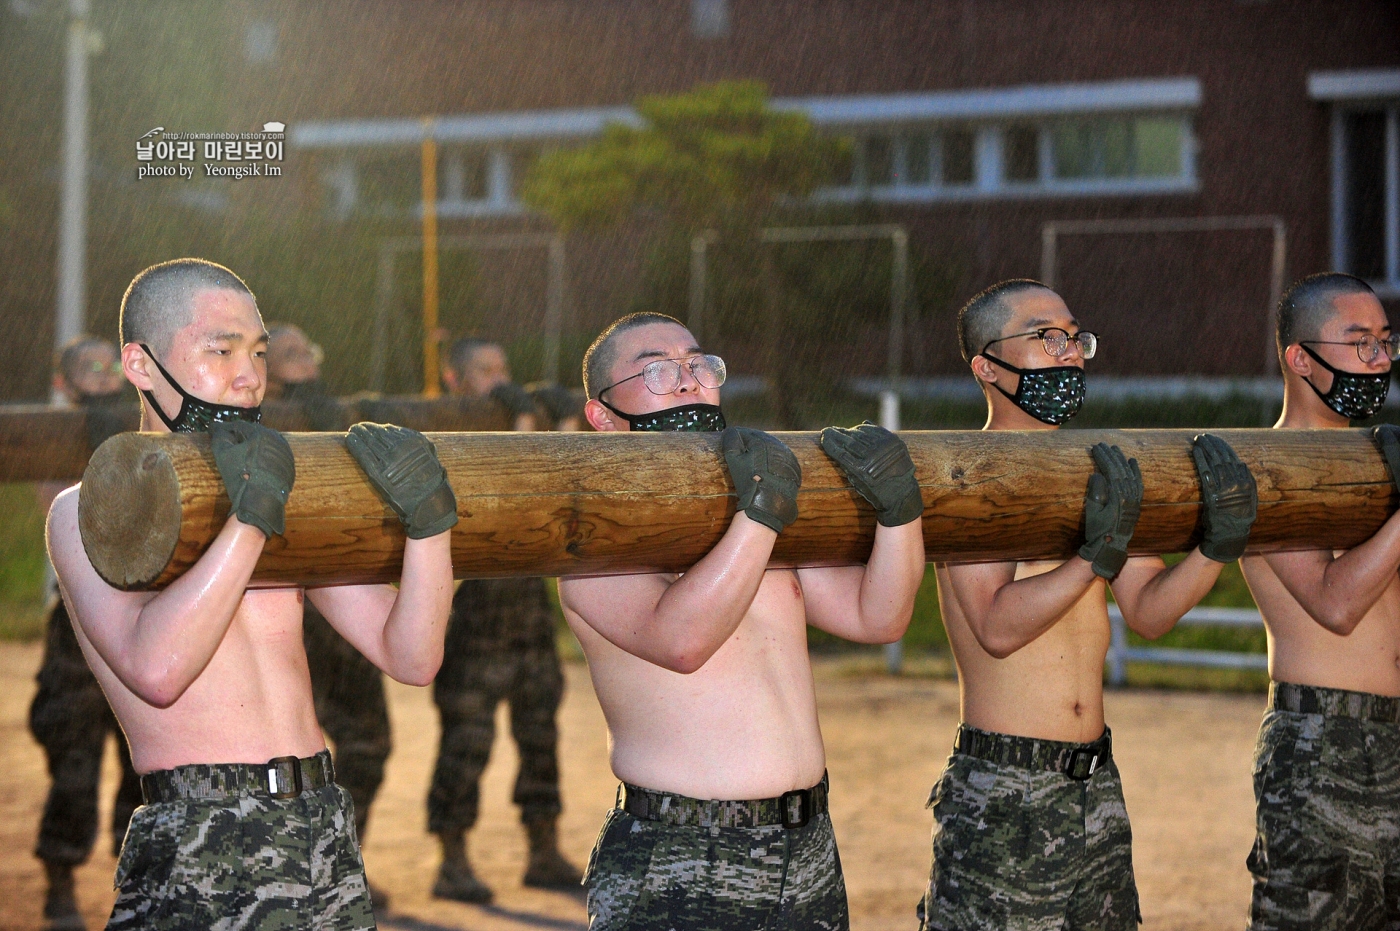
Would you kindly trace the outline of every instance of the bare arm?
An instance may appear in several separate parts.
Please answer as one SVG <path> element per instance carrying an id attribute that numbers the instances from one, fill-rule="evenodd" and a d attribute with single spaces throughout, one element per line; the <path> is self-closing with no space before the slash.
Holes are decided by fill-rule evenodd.
<path id="1" fill-rule="evenodd" d="M 1317 550 L 1263 554 L 1263 558 L 1287 590 L 1318 623 L 1330 632 L 1344 636 L 1350 634 L 1395 578 L 1400 566 L 1400 511 L 1391 516 L 1371 539 L 1335 558 L 1331 551 Z"/>
<path id="2" fill-rule="evenodd" d="M 647 661 L 682 674 L 697 671 L 730 638 L 748 611 L 762 581 L 778 533 L 739 512 L 717 545 L 685 574 L 673 580 L 663 575 L 572 578 L 560 580 L 561 603 L 616 647 Z"/>
<path id="3" fill-rule="evenodd" d="M 1129 559 L 1110 586 L 1129 628 L 1143 637 L 1154 640 L 1167 632 L 1210 591 L 1224 565 L 1203 555 L 1199 549 L 1195 549 L 1181 562 L 1169 568 L 1159 557 L 1137 557 Z"/>
<path id="4" fill-rule="evenodd" d="M 1015 581 L 1016 563 L 992 563 L 948 566 L 948 575 L 953 592 L 976 639 L 991 656 L 1002 660 L 1041 636 L 1083 596 L 1097 579 L 1089 561 L 1077 555 L 1049 572 Z"/>
<path id="5" fill-rule="evenodd" d="M 408 685 L 426 686 L 432 682 L 442 662 L 444 641 L 453 594 L 450 533 L 444 532 L 431 537 L 406 540 L 402 578 L 398 590 L 388 585 L 344 586 L 309 589 L 306 596 L 356 649 L 391 677 Z"/>
<path id="6" fill-rule="evenodd" d="M 914 521 L 897 527 L 877 526 L 870 560 L 865 566 L 799 569 L 797 573 L 803 590 L 808 622 L 824 631 L 858 643 L 889 643 L 901 638 L 910 623 L 917 593 L 925 571 L 922 522 Z"/>
<path id="7" fill-rule="evenodd" d="M 201 674 L 215 654 L 237 612 L 266 538 L 261 531 L 230 517 L 209 548 L 187 572 L 158 594 L 122 592 L 108 585 L 92 567 L 81 544 L 77 522 L 78 486 L 60 494 L 49 514 L 48 549 L 70 610 L 99 654 L 127 688 L 144 701 L 160 709 L 171 706 Z"/>

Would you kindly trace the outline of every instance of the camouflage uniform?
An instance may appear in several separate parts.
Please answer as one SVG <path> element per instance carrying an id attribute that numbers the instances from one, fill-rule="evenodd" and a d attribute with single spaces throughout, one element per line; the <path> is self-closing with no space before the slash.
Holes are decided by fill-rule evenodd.
<path id="1" fill-rule="evenodd" d="M 276 799 L 256 778 L 267 767 L 239 765 L 192 765 L 145 776 L 152 801 L 135 812 L 114 880 L 119 894 L 107 927 L 111 931 L 134 929 L 239 929 L 343 931 L 375 928 L 348 793 L 330 781 L 318 788 L 306 787 L 296 798 Z M 329 753 L 324 751 L 304 764 L 332 776 Z M 153 780 L 161 791 L 150 792 Z"/>
<path id="2" fill-rule="evenodd" d="M 1274 683 L 1259 735 L 1253 771 L 1257 811 L 1257 839 L 1246 864 L 1254 878 L 1250 927 L 1256 931 L 1292 929 L 1355 931 L 1395 931 L 1400 928 L 1400 699 L 1350 691 Z"/>
<path id="3" fill-rule="evenodd" d="M 140 787 L 123 733 L 81 650 L 64 603 L 60 599 L 48 618 L 43 661 L 37 676 L 38 688 L 30 708 L 29 729 L 45 751 L 52 782 L 40 824 L 36 855 L 48 863 L 75 866 L 88 860 L 97 833 L 99 776 L 108 733 L 116 736 L 122 777 L 113 808 L 111 825 L 114 851 L 120 844 L 133 811 L 141 802 Z"/>
<path id="4" fill-rule="evenodd" d="M 925 931 L 989 931 L 1009 928 L 1018 931 L 1105 931 L 1134 928 L 1141 921 L 1131 859 L 1131 834 L 1119 777 L 1110 755 L 1108 730 L 1095 744 L 1076 744 L 991 733 L 962 725 L 954 753 L 929 798 L 935 821 L 930 886 L 917 911 Z"/>
<path id="5" fill-rule="evenodd" d="M 674 929 L 744 929 L 748 931 L 844 931 L 849 928 L 847 895 L 830 818 L 826 811 L 827 779 L 814 788 L 806 815 L 782 800 L 744 801 L 711 801 L 623 786 L 626 797 L 606 818 L 590 858 L 585 878 L 590 931 L 670 931 Z"/>
<path id="6" fill-rule="evenodd" d="M 563 679 L 555 642 L 555 619 L 542 578 L 464 581 L 455 594 L 446 639 L 444 660 L 434 684 L 434 698 L 440 713 L 442 728 L 439 754 L 428 799 L 428 829 L 434 834 L 459 834 L 472 828 L 478 816 L 480 778 L 494 739 L 495 708 L 502 699 L 510 703 L 511 729 L 519 750 L 520 765 L 513 796 L 525 823 L 551 820 L 561 812 L 555 715 L 562 697 Z"/>
<path id="7" fill-rule="evenodd" d="M 318 719 L 333 745 L 337 780 L 350 794 L 354 802 L 357 835 L 363 837 L 372 803 L 382 782 L 386 760 L 391 750 L 390 725 L 381 671 L 349 644 L 309 602 L 305 603 L 304 640 Z"/>

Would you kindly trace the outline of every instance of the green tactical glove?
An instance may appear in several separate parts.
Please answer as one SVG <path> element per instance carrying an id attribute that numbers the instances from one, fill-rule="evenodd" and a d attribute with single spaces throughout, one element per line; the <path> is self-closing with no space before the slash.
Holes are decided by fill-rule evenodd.
<path id="1" fill-rule="evenodd" d="M 879 524 L 892 527 L 904 525 L 920 518 L 923 511 L 923 503 L 913 464 L 904 441 L 888 430 L 867 421 L 851 429 L 829 427 L 821 430 L 820 446 L 842 469 L 854 488 L 875 508 Z"/>
<path id="2" fill-rule="evenodd" d="M 1374 428 L 1372 432 L 1372 438 L 1377 445 L 1389 469 L 1394 483 L 1400 489 L 1400 427 L 1390 424 L 1383 424 Z"/>
<path id="3" fill-rule="evenodd" d="M 232 515 L 242 522 L 258 528 L 269 538 L 285 532 L 285 505 L 295 480 L 295 465 L 291 449 L 280 433 L 259 423 L 236 420 L 225 422 L 214 422 L 210 427 L 212 453 L 230 498 Z"/>
<path id="4" fill-rule="evenodd" d="M 1239 559 L 1245 550 L 1252 525 L 1257 516 L 1257 492 L 1255 480 L 1248 468 L 1225 441 L 1209 434 L 1200 434 L 1193 438 L 1192 454 L 1201 484 L 1204 511 L 1203 518 L 1205 537 L 1199 548 L 1204 556 L 1219 562 L 1229 563 Z"/>
<path id="5" fill-rule="evenodd" d="M 502 382 L 490 390 L 489 396 L 511 414 L 512 418 L 527 414 L 537 414 L 534 398 L 522 387 L 512 382 Z"/>
<path id="6" fill-rule="evenodd" d="M 1125 458 L 1119 447 L 1098 443 L 1090 450 L 1097 469 L 1088 480 L 1085 504 L 1086 543 L 1079 549 L 1079 556 L 1091 562 L 1095 575 L 1111 580 L 1118 574 L 1128 558 L 1127 548 L 1140 512 L 1143 489 L 1141 475 L 1136 460 Z"/>
<path id="7" fill-rule="evenodd" d="M 764 432 L 743 427 L 729 427 L 722 434 L 722 451 L 738 494 L 737 509 L 746 513 L 748 517 L 780 533 L 798 517 L 797 495 L 801 484 L 801 469 L 793 453 L 781 442 Z"/>
<path id="8" fill-rule="evenodd" d="M 352 426 L 346 437 L 346 446 L 379 494 L 398 516 L 411 539 L 420 539 L 433 536 L 448 530 L 458 522 L 456 500 L 432 443 L 417 431 L 393 425 L 362 422 Z"/>

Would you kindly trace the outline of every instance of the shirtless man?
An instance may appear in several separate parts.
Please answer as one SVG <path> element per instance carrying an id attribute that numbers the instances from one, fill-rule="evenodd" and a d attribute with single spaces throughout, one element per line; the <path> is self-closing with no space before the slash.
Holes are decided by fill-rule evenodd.
<path id="1" fill-rule="evenodd" d="M 1247 863 L 1254 878 L 1250 928 L 1365 931 L 1400 928 L 1400 578 L 1400 515 L 1393 515 L 1370 540 L 1348 551 L 1316 550 L 1247 555 L 1240 564 L 1267 628 L 1271 679 L 1269 705 L 1260 730 L 1253 772 L 1257 809 L 1257 839 Z M 1346 274 L 1318 274 L 1294 283 L 1278 304 L 1277 343 L 1284 383 L 1284 408 L 1275 428 L 1340 429 L 1377 412 L 1387 397 L 1392 361 L 1400 356 L 1400 337 L 1392 334 L 1384 310 L 1368 285 Z M 1394 479 L 1400 483 L 1400 429 L 1385 424 L 1374 435 Z"/>
<path id="2" fill-rule="evenodd" d="M 1135 462 L 1102 443 L 1091 450 L 1097 470 L 1089 483 L 1085 506 L 1086 543 L 1068 561 L 935 565 L 941 610 L 959 672 L 962 721 L 948 765 L 929 797 L 935 820 L 930 884 L 919 910 L 923 928 L 956 931 L 1003 929 L 1130 929 L 1140 920 L 1131 859 L 1131 834 L 1103 713 L 1102 678 L 1110 634 L 1104 585 L 1108 582 L 1130 628 L 1149 639 L 1162 635 L 1210 590 L 1224 563 L 1239 558 L 1255 513 L 1254 483 L 1247 470 L 1219 438 L 1201 436 L 1193 451 L 1204 485 L 1206 540 L 1170 570 L 1158 557 L 1127 557 L 1143 489 Z M 987 430 L 1051 430 L 1076 414 L 1084 394 L 1083 362 L 1097 351 L 1097 337 L 1082 329 L 1059 296 L 1038 282 L 1012 279 L 972 297 L 958 316 L 960 346 L 988 400 Z"/>
<path id="3" fill-rule="evenodd" d="M 189 571 L 159 593 L 118 591 L 101 580 L 86 556 L 78 531 L 79 486 L 58 496 L 48 518 L 49 549 L 83 651 L 126 734 L 147 803 L 132 818 L 115 879 L 119 894 L 108 928 L 374 928 L 348 795 L 335 784 L 313 701 L 301 631 L 304 590 L 294 587 L 249 589 L 250 576 L 267 540 L 285 530 L 284 507 L 296 471 L 285 439 L 256 422 L 264 388 L 266 335 L 252 293 L 231 271 L 203 260 L 183 259 L 148 268 L 134 279 L 122 301 L 122 371 L 143 394 L 143 431 L 209 432 L 214 459 L 228 488 L 232 513 L 210 546 Z M 401 584 L 309 589 L 304 592 L 345 638 L 391 676 L 410 684 L 429 684 L 440 663 L 452 586 L 448 529 L 456 522 L 455 501 L 431 446 L 421 435 L 391 427 L 361 424 L 352 430 L 346 445 L 408 531 Z"/>
<path id="4" fill-rule="evenodd" d="M 856 642 L 891 643 L 907 628 L 924 567 L 919 489 L 903 441 L 876 426 L 864 425 L 851 431 L 824 430 L 822 444 L 876 509 L 879 524 L 868 566 L 768 571 L 768 561 L 779 532 L 796 519 L 800 469 L 790 450 L 765 433 L 737 428 L 725 431 L 721 446 L 739 495 L 738 512 L 716 546 L 686 573 L 561 579 L 560 594 L 566 618 L 582 646 L 609 727 L 612 768 L 623 784 L 594 849 L 586 879 L 590 929 L 743 928 L 844 929 L 849 924 L 845 890 L 827 808 L 825 761 L 806 642 L 806 623 Z M 726 375 L 722 359 L 704 354 L 683 324 L 650 312 L 623 317 L 600 335 L 585 356 L 586 417 L 596 430 L 724 430 L 719 391 Z"/>

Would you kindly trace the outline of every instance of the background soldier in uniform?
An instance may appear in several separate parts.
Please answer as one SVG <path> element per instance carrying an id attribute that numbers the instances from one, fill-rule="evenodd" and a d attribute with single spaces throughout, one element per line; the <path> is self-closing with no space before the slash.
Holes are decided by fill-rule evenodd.
<path id="1" fill-rule="evenodd" d="M 303 632 L 317 716 L 334 747 L 333 758 L 337 782 L 349 792 L 354 803 L 357 838 L 363 846 L 371 806 L 384 777 L 385 764 L 393 746 L 382 673 L 336 631 L 309 600 L 305 605 Z M 303 405 L 311 430 L 340 432 L 348 428 L 340 409 L 321 384 L 322 351 L 298 326 L 282 322 L 268 324 L 267 398 Z M 371 895 L 376 910 L 385 911 L 389 896 L 371 882 Z"/>
<path id="2" fill-rule="evenodd" d="M 432 893 L 437 897 L 477 903 L 491 902 L 493 892 L 471 871 L 465 836 L 476 822 L 479 809 L 479 782 L 493 743 L 495 709 L 503 699 L 510 703 L 511 729 L 519 750 L 520 766 L 513 795 L 529 837 L 529 859 L 524 884 L 549 888 L 579 888 L 582 873 L 558 851 L 556 825 L 561 810 L 555 716 L 562 697 L 563 680 L 555 642 L 555 616 L 542 578 L 463 581 L 454 598 L 443 663 L 433 688 L 442 723 L 441 743 L 428 800 L 429 829 L 440 841 L 444 858 Z M 463 396 L 490 396 L 512 413 L 515 430 L 536 430 L 537 415 L 532 397 L 512 380 L 504 351 L 496 344 L 465 337 L 451 345 L 442 376 L 450 392 Z"/>
<path id="3" fill-rule="evenodd" d="M 48 886 L 44 908 L 45 927 L 54 931 L 84 928 L 74 893 L 73 869 L 88 859 L 97 834 L 98 798 L 101 764 L 108 734 L 115 734 L 123 777 L 114 802 L 111 825 L 114 853 L 118 851 L 132 813 L 141 803 L 139 780 L 132 766 L 126 740 L 80 649 L 64 601 L 56 599 L 46 625 L 44 657 L 37 679 L 39 686 L 30 708 L 29 728 L 45 751 L 52 783 L 42 816 L 35 853 L 44 863 Z M 109 342 L 86 334 L 74 339 L 61 350 L 55 363 L 54 386 L 68 402 L 98 415 L 126 399 L 118 349 Z M 94 448 L 119 427 L 115 417 L 90 416 L 89 443 Z M 68 483 L 43 483 L 38 488 L 44 512 Z"/>

